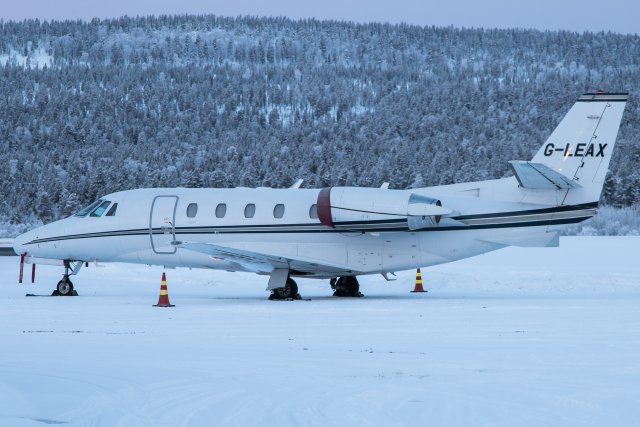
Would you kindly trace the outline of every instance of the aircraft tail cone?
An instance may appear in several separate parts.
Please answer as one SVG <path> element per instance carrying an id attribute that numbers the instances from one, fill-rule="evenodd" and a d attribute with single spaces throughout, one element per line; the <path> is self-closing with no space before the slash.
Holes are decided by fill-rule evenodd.
<path id="1" fill-rule="evenodd" d="M 163 271 L 158 303 L 153 307 L 174 307 L 175 305 L 170 304 L 167 287 L 166 280 L 166 276 L 164 272 Z"/>
<path id="2" fill-rule="evenodd" d="M 415 288 L 412 292 L 429 292 L 424 290 L 422 282 L 422 278 L 420 268 L 418 268 L 416 272 Z"/>

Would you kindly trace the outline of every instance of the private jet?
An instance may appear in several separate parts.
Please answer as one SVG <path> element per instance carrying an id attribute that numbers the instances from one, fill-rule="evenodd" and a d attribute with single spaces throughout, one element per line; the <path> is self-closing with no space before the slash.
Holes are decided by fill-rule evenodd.
<path id="1" fill-rule="evenodd" d="M 78 274 L 84 264 L 112 262 L 250 272 L 268 276 L 267 289 L 275 299 L 289 299 L 298 296 L 297 277 L 328 279 L 337 296 L 360 296 L 357 276 L 378 274 L 391 281 L 394 272 L 450 262 L 510 246 L 537 247 L 557 246 L 562 228 L 595 216 L 627 100 L 628 94 L 599 92 L 581 95 L 531 161 L 509 161 L 513 175 L 507 178 L 403 190 L 389 189 L 387 182 L 379 188 L 333 187 L 318 189 L 300 189 L 300 179 L 291 189 L 264 188 L 150 188 L 121 191 L 100 198 L 74 215 L 29 231 L 15 239 L 14 251 L 21 256 L 21 272 L 23 263 L 59 265 L 65 269 L 54 293 L 71 296 L 75 290 L 69 276 Z"/>

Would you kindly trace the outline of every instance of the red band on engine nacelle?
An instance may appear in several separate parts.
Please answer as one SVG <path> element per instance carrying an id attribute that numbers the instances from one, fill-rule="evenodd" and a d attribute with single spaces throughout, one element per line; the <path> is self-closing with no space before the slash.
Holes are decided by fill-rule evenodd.
<path id="1" fill-rule="evenodd" d="M 331 187 L 327 187 L 320 190 L 317 200 L 317 209 L 318 217 L 321 223 L 329 227 L 333 228 L 335 227 L 332 220 L 330 198 Z"/>

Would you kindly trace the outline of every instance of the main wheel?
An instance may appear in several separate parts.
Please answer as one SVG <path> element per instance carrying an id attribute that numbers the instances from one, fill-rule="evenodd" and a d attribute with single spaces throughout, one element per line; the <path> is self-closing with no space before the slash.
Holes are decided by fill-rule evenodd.
<path id="1" fill-rule="evenodd" d="M 60 296 L 69 296 L 73 294 L 73 284 L 68 278 L 64 278 L 58 282 L 57 286 L 57 290 Z"/>
<path id="2" fill-rule="evenodd" d="M 359 292 L 359 283 L 355 276 L 347 276 L 345 277 L 340 277 L 335 284 L 335 289 L 334 296 L 341 297 L 358 297 L 362 295 Z"/>
<path id="3" fill-rule="evenodd" d="M 298 288 L 297 284 L 293 279 L 289 278 L 286 283 L 284 287 L 274 289 L 274 294 L 277 299 L 288 299 L 295 298 L 298 293 Z"/>

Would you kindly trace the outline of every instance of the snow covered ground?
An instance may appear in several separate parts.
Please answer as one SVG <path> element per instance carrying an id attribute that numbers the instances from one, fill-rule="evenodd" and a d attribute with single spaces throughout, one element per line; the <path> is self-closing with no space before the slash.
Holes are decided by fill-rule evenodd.
<path id="1" fill-rule="evenodd" d="M 25 293 L 49 294 L 61 273 L 56 267 L 38 267 L 36 284 L 17 285 L 18 257 L 0 257 L 3 274 L 0 283 L 0 426 L 78 425 L 125 426 L 295 425 L 328 426 L 393 426 L 416 425 L 478 426 L 568 426 L 637 425 L 640 396 L 640 237 L 562 237 L 560 248 L 513 248 L 422 271 L 427 294 L 412 294 L 414 272 L 400 273 L 396 282 L 387 283 L 379 276 L 361 277 L 362 299 L 336 299 L 325 281 L 298 280 L 304 301 L 284 302 L 266 301 L 266 278 L 249 274 L 188 270 L 167 270 L 169 293 L 174 308 L 155 308 L 162 269 L 157 267 L 114 265 L 86 268 L 74 280 L 79 298 L 25 297 Z"/>

